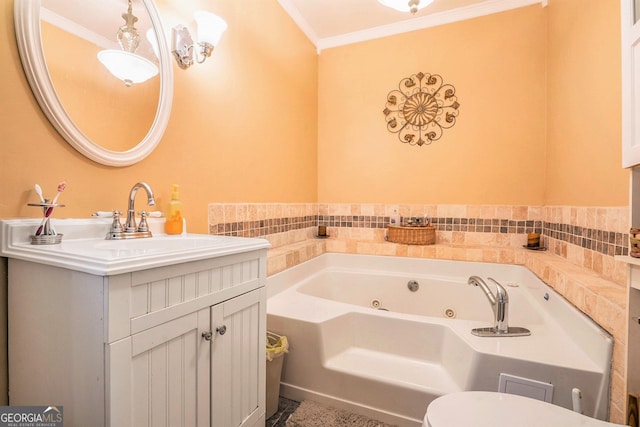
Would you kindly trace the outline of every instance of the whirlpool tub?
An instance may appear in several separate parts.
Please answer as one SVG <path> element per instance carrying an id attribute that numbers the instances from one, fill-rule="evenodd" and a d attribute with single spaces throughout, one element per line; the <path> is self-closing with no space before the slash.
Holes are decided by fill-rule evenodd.
<path id="1" fill-rule="evenodd" d="M 434 399 L 446 393 L 465 390 L 504 391 L 532 396 L 571 409 L 573 396 L 580 391 L 583 414 L 606 420 L 608 409 L 612 338 L 523 266 L 470 262 L 344 254 L 325 254 L 316 258 L 268 278 L 267 322 L 269 331 L 288 336 L 290 347 L 283 370 L 281 395 L 294 399 L 311 399 L 402 426 L 420 426 L 427 406 Z M 470 333 L 473 328 L 494 326 L 493 310 L 481 289 L 467 284 L 469 276 L 492 277 L 503 285 L 509 296 L 509 325 L 528 328 L 532 335 L 515 337 L 479 337 Z"/>

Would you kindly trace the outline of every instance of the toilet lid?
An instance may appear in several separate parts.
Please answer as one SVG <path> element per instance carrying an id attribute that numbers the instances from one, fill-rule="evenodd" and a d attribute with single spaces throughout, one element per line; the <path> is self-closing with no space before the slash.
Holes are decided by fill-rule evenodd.
<path id="1" fill-rule="evenodd" d="M 426 413 L 423 426 L 428 427 L 563 427 L 569 426 L 592 427 L 604 427 L 623 426 L 588 417 L 562 407 L 522 396 L 493 392 L 478 392 L 473 391 L 447 394 L 436 399 L 429 404 Z"/>

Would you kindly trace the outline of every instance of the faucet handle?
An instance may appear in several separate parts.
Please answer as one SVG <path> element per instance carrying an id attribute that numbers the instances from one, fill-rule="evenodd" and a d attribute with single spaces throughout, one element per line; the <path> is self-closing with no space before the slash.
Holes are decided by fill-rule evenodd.
<path id="1" fill-rule="evenodd" d="M 113 211 L 113 220 L 110 232 L 121 232 L 123 231 L 123 227 L 120 221 L 121 212 L 116 209 L 116 210 Z"/>
<path id="2" fill-rule="evenodd" d="M 147 219 L 148 214 L 146 211 L 142 211 L 138 213 L 141 217 L 140 223 L 138 227 L 138 232 L 149 232 L 149 228 L 146 217 Z"/>

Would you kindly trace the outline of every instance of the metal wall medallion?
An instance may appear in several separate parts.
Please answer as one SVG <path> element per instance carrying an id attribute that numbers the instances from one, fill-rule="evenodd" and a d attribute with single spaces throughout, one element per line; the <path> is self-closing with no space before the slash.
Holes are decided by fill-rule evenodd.
<path id="1" fill-rule="evenodd" d="M 441 76 L 436 74 L 425 74 L 421 72 L 399 81 L 398 90 L 393 90 L 388 94 L 385 109 L 383 110 L 388 130 L 393 133 L 397 133 L 401 142 L 420 146 L 431 143 L 441 137 L 444 129 L 451 128 L 456 122 L 460 106 L 455 95 L 455 88 L 450 84 L 444 84 Z"/>

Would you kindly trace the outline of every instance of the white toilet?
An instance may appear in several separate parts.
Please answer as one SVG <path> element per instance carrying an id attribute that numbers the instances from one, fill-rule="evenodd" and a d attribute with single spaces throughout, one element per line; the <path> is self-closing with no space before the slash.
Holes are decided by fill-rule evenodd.
<path id="1" fill-rule="evenodd" d="M 553 404 L 517 395 L 494 392 L 468 391 L 448 394 L 440 397 L 431 402 L 428 407 L 423 422 L 423 427 L 574 427 L 603 427 L 624 426 L 595 419 Z"/>

